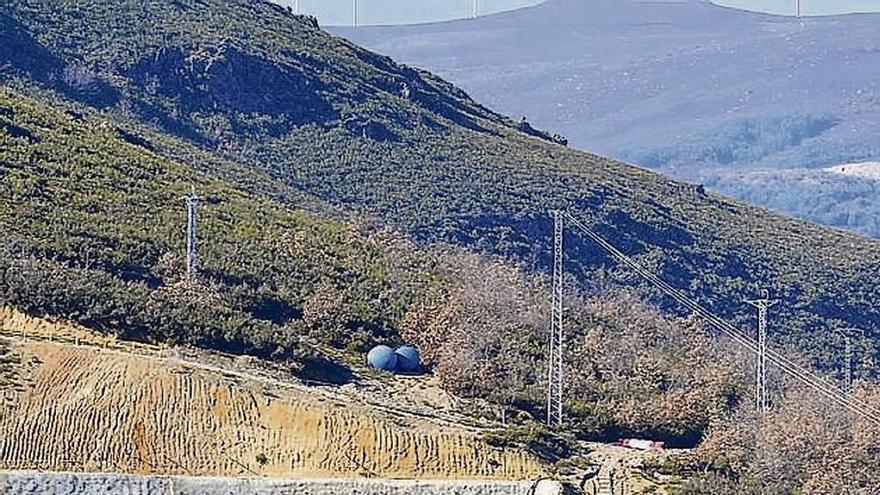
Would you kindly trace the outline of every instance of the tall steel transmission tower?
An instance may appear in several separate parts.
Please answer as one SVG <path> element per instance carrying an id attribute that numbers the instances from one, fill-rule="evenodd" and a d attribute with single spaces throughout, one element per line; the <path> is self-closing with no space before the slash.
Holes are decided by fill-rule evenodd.
<path id="1" fill-rule="evenodd" d="M 796 0 L 796 18 L 799 22 L 801 29 L 805 28 L 805 18 L 803 15 L 802 4 L 802 0 Z"/>
<path id="2" fill-rule="evenodd" d="M 769 294 L 767 290 L 763 290 L 761 299 L 746 301 L 751 305 L 756 307 L 758 311 L 758 360 L 756 376 L 756 400 L 757 410 L 761 413 L 766 413 L 769 407 L 767 385 L 767 321 L 768 309 L 780 301 L 769 299 Z"/>
<path id="3" fill-rule="evenodd" d="M 852 395 L 853 385 L 853 348 L 851 334 L 859 330 L 854 328 L 843 328 L 836 331 L 844 340 L 845 345 L 844 366 L 843 366 L 845 385 L 845 391 L 848 395 Z"/>
<path id="4" fill-rule="evenodd" d="M 197 202 L 205 198 L 197 195 L 193 186 L 191 194 L 182 198 L 186 204 L 187 212 L 186 249 L 187 247 L 186 259 L 187 277 L 192 278 L 196 277 L 198 266 L 198 255 L 197 250 L 198 246 L 197 233 Z"/>
<path id="5" fill-rule="evenodd" d="M 563 422 L 563 391 L 564 387 L 563 376 L 563 274 L 563 259 L 564 255 L 563 246 L 563 211 L 554 211 L 554 235 L 553 239 L 554 251 L 552 289 L 552 310 L 549 343 L 549 361 L 547 407 L 547 426 L 561 426 Z"/>

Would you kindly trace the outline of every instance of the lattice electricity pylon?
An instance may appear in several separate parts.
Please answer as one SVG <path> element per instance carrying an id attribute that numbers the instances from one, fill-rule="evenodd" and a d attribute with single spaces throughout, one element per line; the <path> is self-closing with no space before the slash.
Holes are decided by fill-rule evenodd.
<path id="1" fill-rule="evenodd" d="M 466 0 L 466 18 L 475 19 L 479 17 L 479 0 Z"/>
<path id="2" fill-rule="evenodd" d="M 760 299 L 746 301 L 751 305 L 756 307 L 758 311 L 758 360 L 756 374 L 756 402 L 757 410 L 761 413 L 766 413 L 769 408 L 767 385 L 767 319 L 768 309 L 779 302 L 778 300 L 770 300 L 768 291 L 764 290 Z"/>
<path id="3" fill-rule="evenodd" d="M 845 346 L 844 363 L 843 367 L 845 384 L 845 391 L 848 395 L 852 395 L 853 385 L 853 354 L 852 335 L 860 330 L 856 328 L 843 328 L 836 331 L 844 340 Z"/>
<path id="4" fill-rule="evenodd" d="M 563 373 L 563 356 L 564 350 L 563 325 L 563 212 L 554 210 L 554 235 L 553 240 L 554 250 L 552 292 L 552 309 L 549 342 L 549 358 L 547 408 L 547 426 L 561 426 L 563 422 L 563 392 L 564 388 Z"/>
<path id="5" fill-rule="evenodd" d="M 198 268 L 198 262 L 197 217 L 197 202 L 205 198 L 197 195 L 193 185 L 192 193 L 188 196 L 181 198 L 185 201 L 187 209 L 187 224 L 186 239 L 187 245 L 186 260 L 187 276 L 191 278 L 196 276 Z"/>

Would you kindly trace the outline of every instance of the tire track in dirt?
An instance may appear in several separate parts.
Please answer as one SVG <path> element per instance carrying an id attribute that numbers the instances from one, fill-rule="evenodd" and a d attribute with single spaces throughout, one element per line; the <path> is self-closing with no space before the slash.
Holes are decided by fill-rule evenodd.
<path id="1" fill-rule="evenodd" d="M 327 392 L 312 393 L 287 383 L 209 365 L 194 366 L 171 358 L 141 356 L 72 345 L 32 340 L 8 344 L 22 357 L 40 360 L 30 371 L 31 380 L 12 406 L 0 408 L 0 469 L 36 469 L 209 476 L 261 475 L 277 477 L 360 477 L 466 479 L 530 479 L 542 473 L 542 464 L 524 452 L 491 448 L 477 438 L 473 432 L 415 417 L 390 416 L 365 406 L 327 398 Z M 8 330 L 11 325 L 0 313 L 0 327 Z M 50 329 L 57 336 L 62 328 Z"/>

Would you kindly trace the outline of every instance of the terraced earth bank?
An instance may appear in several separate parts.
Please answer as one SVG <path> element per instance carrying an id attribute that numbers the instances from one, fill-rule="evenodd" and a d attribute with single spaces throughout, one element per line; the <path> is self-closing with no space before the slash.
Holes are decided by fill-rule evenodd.
<path id="1" fill-rule="evenodd" d="M 37 470 L 80 472 L 105 472 L 159 475 L 321 478 L 487 479 L 528 480 L 540 476 L 541 464 L 526 453 L 493 448 L 482 442 L 474 431 L 425 418 L 391 414 L 348 402 L 340 395 L 312 392 L 304 386 L 276 387 L 229 373 L 202 368 L 156 353 L 134 354 L 109 348 L 80 329 L 34 319 L 6 310 L 0 312 L 0 331 L 20 360 L 21 391 L 6 397 L 0 408 L 0 471 Z M 13 337 L 26 330 L 27 340 Z M 68 343 L 73 338 L 79 345 Z"/>

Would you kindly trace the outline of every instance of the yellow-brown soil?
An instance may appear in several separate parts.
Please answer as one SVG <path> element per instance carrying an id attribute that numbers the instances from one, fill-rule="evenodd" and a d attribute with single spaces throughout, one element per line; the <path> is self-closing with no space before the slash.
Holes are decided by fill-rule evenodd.
<path id="1" fill-rule="evenodd" d="M 0 312 L 0 331 L 21 358 L 25 389 L 0 408 L 0 470 L 32 469 L 224 476 L 261 475 L 284 477 L 335 477 L 529 479 L 541 475 L 542 465 L 525 452 L 495 449 L 480 441 L 473 431 L 410 414 L 392 414 L 385 408 L 377 409 L 342 392 L 336 397 L 332 391 L 313 392 L 301 386 L 273 386 L 273 381 L 248 380 L 248 375 L 192 365 L 146 346 L 140 355 L 105 349 L 107 342 L 78 327 L 30 318 L 4 308 Z M 24 329 L 29 336 L 28 340 L 9 339 Z M 405 379 L 395 387 L 407 387 Z M 49 333 L 55 341 L 44 340 Z"/>

